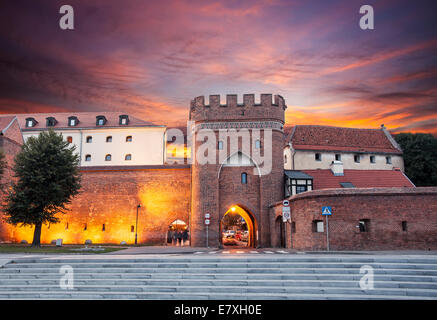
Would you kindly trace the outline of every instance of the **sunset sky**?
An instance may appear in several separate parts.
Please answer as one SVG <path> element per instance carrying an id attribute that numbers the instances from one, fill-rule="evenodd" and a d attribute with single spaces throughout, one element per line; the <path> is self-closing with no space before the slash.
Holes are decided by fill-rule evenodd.
<path id="1" fill-rule="evenodd" d="M 286 113 L 287 124 L 320 124 L 374 129 L 384 123 L 391 131 L 429 132 L 437 135 L 437 1 L 405 0 L 379 1 L 283 0 L 185 1 L 79 0 L 45 1 L 3 0 L 0 7 L 0 113 L 17 113 L 83 111 L 122 111 L 157 124 L 182 125 L 187 119 L 190 100 L 199 95 L 220 94 L 238 94 L 241 102 L 243 93 L 269 93 L 283 95 L 288 106 Z M 359 29 L 359 7 L 364 4 L 372 5 L 375 12 L 375 30 Z M 75 30 L 61 30 L 59 26 L 59 8 L 64 4 L 72 5 L 75 15 Z"/>

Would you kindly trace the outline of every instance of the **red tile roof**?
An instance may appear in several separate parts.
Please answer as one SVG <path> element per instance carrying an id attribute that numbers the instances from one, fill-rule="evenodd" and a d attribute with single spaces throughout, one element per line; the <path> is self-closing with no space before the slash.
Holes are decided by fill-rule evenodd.
<path id="1" fill-rule="evenodd" d="M 344 170 L 344 176 L 334 176 L 330 169 L 320 169 L 316 170 L 300 170 L 313 177 L 313 187 L 315 190 L 319 189 L 336 188 L 341 188 L 340 183 L 346 182 L 350 182 L 357 188 L 386 187 L 415 187 L 402 171 L 398 170 Z"/>
<path id="2" fill-rule="evenodd" d="M 297 150 L 310 150 L 333 151 L 365 152 L 369 152 L 401 154 L 402 152 L 393 145 L 382 128 L 380 129 L 364 129 L 309 125 L 297 125 L 293 133 L 290 138 L 293 148 Z"/>
<path id="3" fill-rule="evenodd" d="M 117 127 L 134 127 L 155 126 L 159 126 L 154 123 L 142 120 L 129 115 L 129 121 L 128 125 L 119 125 L 119 116 L 127 113 L 120 112 L 69 112 L 67 113 L 45 113 L 23 114 L 17 114 L 17 116 L 20 126 L 23 131 L 30 130 L 37 130 L 46 129 L 46 117 L 54 117 L 57 121 L 56 125 L 50 128 L 58 129 L 65 128 L 94 128 Z M 103 115 L 107 120 L 106 124 L 102 126 L 96 126 L 96 116 Z M 78 118 L 79 122 L 77 126 L 72 127 L 68 125 L 68 118 L 71 116 L 75 116 Z M 26 128 L 26 118 L 33 118 L 38 122 L 34 127 Z"/>
<path id="4" fill-rule="evenodd" d="M 14 120 L 15 116 L 11 116 L 9 115 L 3 116 L 4 115 L 0 116 L 0 132 L 4 133 L 3 132 L 11 123 Z"/>

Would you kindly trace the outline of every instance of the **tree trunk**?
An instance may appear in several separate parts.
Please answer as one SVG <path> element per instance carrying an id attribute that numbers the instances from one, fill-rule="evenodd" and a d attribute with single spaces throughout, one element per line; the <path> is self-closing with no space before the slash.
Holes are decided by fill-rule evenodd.
<path id="1" fill-rule="evenodd" d="M 42 223 L 40 222 L 35 224 L 34 236 L 33 238 L 32 247 L 41 247 L 40 239 L 41 235 L 41 231 Z"/>

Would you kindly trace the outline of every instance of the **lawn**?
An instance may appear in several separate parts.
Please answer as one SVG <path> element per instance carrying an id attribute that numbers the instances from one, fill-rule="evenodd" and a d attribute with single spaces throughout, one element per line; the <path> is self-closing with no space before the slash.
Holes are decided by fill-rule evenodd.
<path id="1" fill-rule="evenodd" d="M 107 253 L 124 249 L 127 247 L 107 246 L 100 246 L 96 245 L 88 246 L 88 248 L 100 249 L 102 250 L 83 250 L 86 247 L 82 245 L 65 245 L 61 247 L 58 247 L 54 245 L 42 245 L 41 248 L 34 248 L 27 244 L 0 244 L 0 253 L 31 253 L 46 254 L 44 253 L 53 254 L 57 253 L 62 254 L 78 253 L 83 254 L 94 254 Z M 81 248 L 82 250 L 77 250 Z"/>

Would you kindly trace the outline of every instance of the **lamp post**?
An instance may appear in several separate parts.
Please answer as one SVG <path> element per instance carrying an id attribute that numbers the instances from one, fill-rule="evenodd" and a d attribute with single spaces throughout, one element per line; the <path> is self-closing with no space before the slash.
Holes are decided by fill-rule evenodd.
<path id="1" fill-rule="evenodd" d="M 138 219 L 138 213 L 139 209 L 141 206 L 142 205 L 138 204 L 137 209 L 136 220 L 135 235 L 135 245 L 137 245 L 137 235 Z"/>

